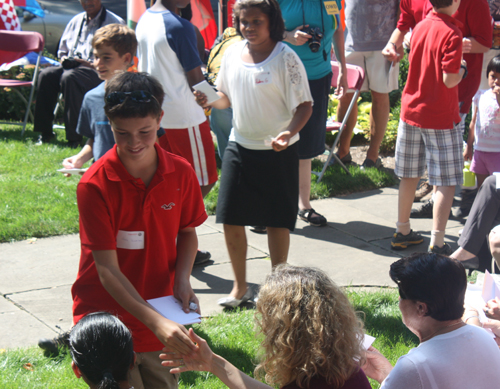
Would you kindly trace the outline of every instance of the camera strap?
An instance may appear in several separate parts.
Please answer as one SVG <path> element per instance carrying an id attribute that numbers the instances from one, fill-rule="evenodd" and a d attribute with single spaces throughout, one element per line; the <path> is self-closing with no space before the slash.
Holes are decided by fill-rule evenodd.
<path id="1" fill-rule="evenodd" d="M 321 21 L 322 27 L 322 31 L 323 37 L 325 33 L 324 20 L 322 2 L 324 0 L 319 0 L 318 2 L 320 7 Z M 305 14 L 304 1 L 306 0 L 302 0 L 302 7 L 303 25 L 304 29 L 306 25 L 305 18 Z M 324 46 L 324 44 L 322 44 L 323 48 L 323 56 L 325 62 L 327 59 L 327 55 Z"/>

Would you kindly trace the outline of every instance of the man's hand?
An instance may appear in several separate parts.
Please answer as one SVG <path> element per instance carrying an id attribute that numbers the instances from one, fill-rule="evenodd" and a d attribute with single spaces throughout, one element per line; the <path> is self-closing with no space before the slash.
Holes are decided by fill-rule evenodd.
<path id="1" fill-rule="evenodd" d="M 75 61 L 79 62 L 81 66 L 92 68 L 94 68 L 93 63 L 86 60 L 85 60 L 78 58 L 74 58 Z"/>
<path id="2" fill-rule="evenodd" d="M 396 45 L 391 42 L 388 42 L 384 49 L 382 50 L 382 54 L 388 61 L 392 62 L 396 62 L 400 61 L 402 57 L 400 58 L 398 53 L 401 48 L 403 47 L 397 48 L 396 49 Z"/>
<path id="3" fill-rule="evenodd" d="M 199 91 L 194 91 L 193 93 L 195 97 L 197 104 L 204 108 L 207 107 L 207 97 L 203 92 Z"/>
<path id="4" fill-rule="evenodd" d="M 305 44 L 312 36 L 302 31 L 300 31 L 304 28 L 303 24 L 292 31 L 286 31 L 285 34 L 285 38 L 284 40 L 292 44 L 292 45 L 299 46 Z M 304 26 L 308 28 L 309 25 Z"/>

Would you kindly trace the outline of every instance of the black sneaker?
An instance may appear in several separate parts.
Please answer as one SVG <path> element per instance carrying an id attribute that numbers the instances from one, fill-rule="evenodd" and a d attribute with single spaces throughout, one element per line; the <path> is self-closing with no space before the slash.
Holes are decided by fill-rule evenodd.
<path id="1" fill-rule="evenodd" d="M 391 242 L 391 248 L 394 250 L 402 250 L 406 249 L 409 245 L 417 245 L 423 243 L 423 237 L 419 234 L 411 230 L 408 235 L 404 235 L 398 232 L 394 232 L 393 238 Z"/>
<path id="2" fill-rule="evenodd" d="M 67 331 L 52 339 L 42 338 L 38 341 L 38 346 L 42 349 L 48 352 L 53 354 L 57 354 L 60 348 L 69 347 L 69 336 L 71 332 Z"/>
<path id="3" fill-rule="evenodd" d="M 462 189 L 461 194 L 461 198 L 459 208 L 455 209 L 452 213 L 455 218 L 460 219 L 465 217 L 469 215 L 471 208 L 477 194 L 477 189 L 468 190 L 466 189 Z"/>
<path id="4" fill-rule="evenodd" d="M 201 265 L 204 264 L 210 260 L 211 256 L 210 252 L 198 250 L 195 258 L 194 265 L 195 266 Z"/>
<path id="5" fill-rule="evenodd" d="M 452 249 L 450 245 L 446 243 L 443 243 L 445 244 L 441 247 L 435 246 L 429 246 L 428 251 L 430 253 L 432 253 L 444 255 L 448 256 L 452 254 Z"/>
<path id="6" fill-rule="evenodd" d="M 359 169 L 363 170 L 366 168 L 374 168 L 379 169 L 381 166 L 382 168 L 382 163 L 381 158 L 377 158 L 377 159 L 375 162 L 372 160 L 368 158 L 366 158 L 361 166 L 361 168 Z"/>
<path id="7" fill-rule="evenodd" d="M 410 217 L 411 218 L 433 218 L 433 202 L 432 197 L 431 199 L 423 203 L 423 204 L 416 208 L 411 210 Z"/>
<path id="8" fill-rule="evenodd" d="M 341 162 L 346 166 L 352 164 L 352 157 L 350 151 L 349 153 L 344 156 L 345 157 L 340 158 Z M 334 158 L 332 158 L 329 163 L 329 166 L 332 166 L 337 163 L 337 160 Z M 337 157 L 339 157 L 338 153 L 337 152 Z"/>

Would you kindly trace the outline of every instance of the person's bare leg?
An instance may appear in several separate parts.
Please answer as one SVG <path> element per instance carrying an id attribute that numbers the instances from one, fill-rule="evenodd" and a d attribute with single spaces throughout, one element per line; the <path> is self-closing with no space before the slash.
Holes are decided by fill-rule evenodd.
<path id="1" fill-rule="evenodd" d="M 447 222 L 449 218 L 450 212 L 452 206 L 455 190 L 455 186 L 437 186 L 436 188 L 434 204 L 433 209 L 433 230 L 438 231 L 445 231 Z"/>
<path id="2" fill-rule="evenodd" d="M 461 247 L 459 247 L 456 251 L 451 254 L 450 257 L 458 260 L 461 261 L 467 260 L 472 258 L 476 256 L 473 254 Z M 499 258 L 500 260 L 500 255 Z"/>
<path id="3" fill-rule="evenodd" d="M 379 93 L 371 90 L 372 100 L 372 107 L 370 113 L 370 144 L 366 157 L 375 163 L 379 155 L 379 149 L 385 134 L 389 117 L 390 110 L 389 93 Z"/>
<path id="4" fill-rule="evenodd" d="M 489 235 L 489 244 L 491 253 L 498 267 L 500 268 L 500 233 L 498 233 L 494 230 L 492 230 Z"/>
<path id="5" fill-rule="evenodd" d="M 488 175 L 484 174 L 476 174 L 477 185 L 477 189 L 479 189 L 483 183 L 486 178 L 489 177 Z"/>
<path id="6" fill-rule="evenodd" d="M 350 149 L 350 144 L 352 136 L 353 131 L 357 122 L 358 110 L 357 104 L 354 105 L 345 127 L 340 137 L 338 145 L 338 150 L 337 152 L 340 158 L 344 157 L 349 153 Z M 354 95 L 353 93 L 346 93 L 344 97 L 339 100 L 339 104 L 337 108 L 337 121 L 342 122 L 346 113 L 350 103 Z"/>
<path id="7" fill-rule="evenodd" d="M 288 255 L 290 242 L 290 233 L 289 229 L 285 228 L 267 227 L 268 237 L 268 244 L 272 265 L 274 267 L 282 263 L 286 263 Z"/>
<path id="8" fill-rule="evenodd" d="M 416 190 L 420 177 L 416 177 L 414 178 L 402 178 L 399 186 L 398 197 L 398 223 L 408 223 L 410 219 L 410 215 L 414 197 Z"/>
<path id="9" fill-rule="evenodd" d="M 223 224 L 226 244 L 231 262 L 231 263 L 235 277 L 233 288 L 230 294 L 233 298 L 241 299 L 247 290 L 246 277 L 246 265 L 247 243 L 246 235 L 244 226 L 240 226 Z"/>
<path id="10" fill-rule="evenodd" d="M 311 180 L 311 159 L 300 159 L 299 162 L 299 209 L 308 209 L 312 208 L 310 202 Z"/>
<path id="11" fill-rule="evenodd" d="M 214 183 L 204 186 L 200 186 L 202 195 L 203 198 L 207 197 L 206 196 L 214 186 L 215 185 L 215 181 Z"/>

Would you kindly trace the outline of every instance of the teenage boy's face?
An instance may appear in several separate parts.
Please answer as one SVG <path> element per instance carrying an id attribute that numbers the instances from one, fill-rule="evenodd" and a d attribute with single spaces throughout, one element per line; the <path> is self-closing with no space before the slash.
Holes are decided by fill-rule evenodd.
<path id="1" fill-rule="evenodd" d="M 157 131 L 160 125 L 161 116 L 157 118 L 150 116 L 142 118 L 115 118 L 111 123 L 112 130 L 117 146 L 117 152 L 122 162 L 129 161 L 137 162 L 142 160 L 151 156 L 151 153 L 155 153 L 154 145 L 157 138 Z"/>
<path id="2" fill-rule="evenodd" d="M 130 65 L 131 59 L 131 54 L 127 53 L 122 56 L 109 45 L 103 45 L 94 50 L 94 66 L 98 73 L 99 78 L 103 80 L 108 80 L 112 78 L 117 72 L 126 71 Z"/>

